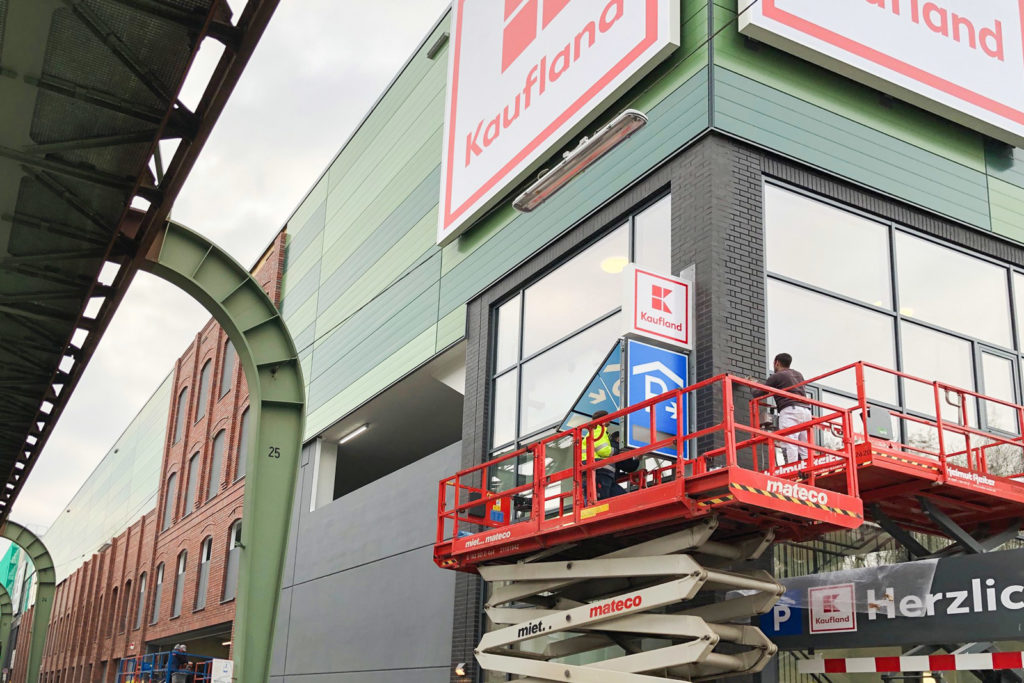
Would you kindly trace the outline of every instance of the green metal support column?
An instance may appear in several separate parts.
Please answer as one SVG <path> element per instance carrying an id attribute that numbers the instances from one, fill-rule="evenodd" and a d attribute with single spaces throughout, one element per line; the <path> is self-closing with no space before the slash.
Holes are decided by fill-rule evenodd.
<path id="1" fill-rule="evenodd" d="M 4 586 L 0 583 L 0 659 L 1 661 L 8 648 L 11 628 L 13 619 L 13 610 L 11 597 Z"/>
<path id="2" fill-rule="evenodd" d="M 0 528 L 0 537 L 5 538 L 22 548 L 32 561 L 37 582 L 34 612 L 31 627 L 31 637 L 25 683 L 36 683 L 39 678 L 39 671 L 43 652 L 46 641 L 55 590 L 55 571 L 50 554 L 40 538 L 28 529 L 14 522 L 7 521 Z M 10 622 L 8 618 L 6 629 L 9 634 Z M 10 601 L 8 596 L 8 611 Z"/>
<path id="3" fill-rule="evenodd" d="M 305 390 L 295 345 L 277 309 L 246 269 L 204 237 L 179 224 L 168 222 L 148 253 L 142 268 L 176 285 L 201 302 L 228 334 L 245 372 L 255 433 L 247 458 L 240 567 L 234 630 L 234 680 L 252 683 L 268 681 L 272 646 L 305 419 Z"/>

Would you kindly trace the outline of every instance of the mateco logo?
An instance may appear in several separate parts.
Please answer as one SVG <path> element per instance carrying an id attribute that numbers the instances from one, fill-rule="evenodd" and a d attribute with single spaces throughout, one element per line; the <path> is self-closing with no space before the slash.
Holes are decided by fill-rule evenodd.
<path id="1" fill-rule="evenodd" d="M 829 501 L 829 497 L 826 491 L 805 487 L 798 484 L 772 479 L 768 481 L 767 488 L 768 492 L 772 493 L 776 493 L 799 500 L 823 505 L 827 505 Z"/>
<path id="2" fill-rule="evenodd" d="M 848 632 L 857 630 L 855 606 L 855 592 L 853 583 L 817 587 L 808 589 L 809 617 L 810 633 Z"/>
<path id="3" fill-rule="evenodd" d="M 571 0 L 505 0 L 505 25 L 502 42 L 502 73 L 506 70 L 526 49 L 536 39 L 539 32 L 547 27 Z"/>

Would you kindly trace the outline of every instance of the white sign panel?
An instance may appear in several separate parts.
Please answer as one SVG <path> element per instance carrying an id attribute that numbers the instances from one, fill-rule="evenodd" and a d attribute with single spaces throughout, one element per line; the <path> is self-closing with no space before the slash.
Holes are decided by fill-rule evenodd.
<path id="1" fill-rule="evenodd" d="M 685 349 L 692 349 L 692 283 L 686 279 L 658 273 L 632 265 L 623 269 L 626 288 L 623 305 L 626 333 L 654 338 Z"/>
<path id="2" fill-rule="evenodd" d="M 503 190 L 523 179 L 553 147 L 561 146 L 599 113 L 601 105 L 618 96 L 679 44 L 679 0 L 456 0 L 453 4 L 438 236 L 438 244 L 445 244 L 499 199 Z"/>
<path id="3" fill-rule="evenodd" d="M 232 683 L 233 669 L 233 661 L 222 659 L 212 659 L 211 666 L 210 683 Z"/>
<path id="4" fill-rule="evenodd" d="M 808 589 L 809 617 L 809 630 L 811 634 L 818 633 L 853 632 L 857 630 L 855 606 L 855 592 L 853 583 L 817 587 Z"/>
<path id="5" fill-rule="evenodd" d="M 942 0 L 938 3 L 921 0 L 760 0 L 740 17 L 740 32 L 788 51 L 1008 143 L 1024 147 L 1024 0 Z"/>

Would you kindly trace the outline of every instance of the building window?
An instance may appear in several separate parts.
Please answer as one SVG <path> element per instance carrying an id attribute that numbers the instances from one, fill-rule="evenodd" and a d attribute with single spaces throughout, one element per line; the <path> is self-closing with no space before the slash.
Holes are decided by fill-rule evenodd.
<path id="1" fill-rule="evenodd" d="M 249 418 L 250 410 L 247 406 L 241 417 L 240 435 L 237 456 L 237 463 L 235 479 L 236 481 L 245 476 L 246 466 L 246 460 L 248 453 L 250 422 Z"/>
<path id="2" fill-rule="evenodd" d="M 242 524 L 241 520 L 237 520 L 230 527 L 228 539 L 228 549 L 226 563 L 225 576 L 222 601 L 229 601 L 236 597 L 241 545 L 241 532 Z"/>
<path id="3" fill-rule="evenodd" d="M 208 360 L 204 365 L 201 371 L 199 391 L 195 409 L 195 421 L 197 422 L 205 416 L 206 412 L 206 407 L 209 397 L 212 367 L 212 361 Z"/>
<path id="4" fill-rule="evenodd" d="M 189 460 L 187 471 L 186 494 L 183 516 L 187 516 L 193 511 L 195 504 L 199 462 L 199 453 L 197 452 Z"/>
<path id="5" fill-rule="evenodd" d="M 144 571 L 139 578 L 139 583 L 136 607 L 136 612 L 134 626 L 134 630 L 141 628 L 144 616 L 147 575 Z"/>
<path id="6" fill-rule="evenodd" d="M 506 450 L 558 428 L 587 382 L 610 351 L 621 333 L 620 306 L 624 267 L 631 262 L 659 272 L 671 273 L 671 197 L 666 195 L 629 217 L 616 229 L 530 285 L 497 308 L 495 319 L 492 388 L 492 418 L 490 446 L 493 452 Z"/>
<path id="7" fill-rule="evenodd" d="M 172 444 L 178 443 L 181 439 L 183 435 L 184 421 L 184 417 L 187 411 L 188 387 L 182 389 L 179 394 L 177 404 L 173 437 Z"/>
<path id="8" fill-rule="evenodd" d="M 185 576 L 187 568 L 187 551 L 183 551 L 178 555 L 171 616 L 173 618 L 180 616 L 181 612 Z"/>
<path id="9" fill-rule="evenodd" d="M 110 637 L 113 633 L 114 629 L 113 626 L 118 614 L 118 588 L 115 587 L 111 593 L 110 602 L 106 624 L 105 636 Z"/>
<path id="10" fill-rule="evenodd" d="M 225 345 L 222 370 L 220 383 L 219 398 L 225 395 L 231 390 L 234 371 L 235 350 L 231 341 L 227 341 Z"/>
<path id="11" fill-rule="evenodd" d="M 767 184 L 764 197 L 769 357 L 781 352 L 792 353 L 795 365 L 809 378 L 858 360 L 873 362 L 931 382 L 936 380 L 1011 402 L 1020 402 L 1021 335 L 1014 335 L 1011 311 L 1024 312 L 1024 276 L 1004 264 L 925 238 L 896 223 L 878 220 L 789 189 Z M 867 371 L 866 389 L 870 402 L 926 419 L 937 417 L 934 391 L 928 386 Z M 967 423 L 1014 435 L 1022 429 L 1016 414 L 1004 406 L 967 398 Z M 891 426 L 906 444 L 933 449 L 937 434 L 926 426 L 909 421 Z M 848 377 L 822 380 L 823 400 L 838 404 L 856 395 L 851 372 Z M 960 421 L 960 408 L 941 406 L 943 419 Z"/>
<path id="12" fill-rule="evenodd" d="M 118 633 L 124 633 L 128 623 L 131 609 L 132 587 L 132 582 L 129 580 L 125 585 L 123 595 L 124 603 L 119 624 Z"/>
<path id="13" fill-rule="evenodd" d="M 208 537 L 202 542 L 200 553 L 200 558 L 197 581 L 197 591 L 195 601 L 194 611 L 202 610 L 205 606 L 209 582 L 210 563 L 212 551 L 212 538 Z"/>
<path id="14" fill-rule="evenodd" d="M 161 529 L 164 531 L 168 529 L 173 521 L 174 509 L 176 494 L 176 473 L 172 473 L 168 478 L 166 487 L 165 504 L 163 512 L 163 516 Z"/>
<path id="15" fill-rule="evenodd" d="M 154 589 L 151 609 L 150 624 L 157 624 L 161 607 L 162 591 L 162 587 L 164 576 L 164 563 L 159 563 L 156 568 Z"/>
<path id="16" fill-rule="evenodd" d="M 225 442 L 226 430 L 221 430 L 214 438 L 212 448 L 212 456 L 208 480 L 206 500 L 211 500 L 219 491 L 220 486 L 221 472 Z"/>

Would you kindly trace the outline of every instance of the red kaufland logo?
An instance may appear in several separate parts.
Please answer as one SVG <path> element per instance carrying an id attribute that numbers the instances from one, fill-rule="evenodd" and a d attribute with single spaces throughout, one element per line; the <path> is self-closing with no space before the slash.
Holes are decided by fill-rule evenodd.
<path id="1" fill-rule="evenodd" d="M 671 314 L 672 312 L 665 299 L 672 294 L 672 289 L 656 285 L 652 285 L 652 306 L 655 310 Z"/>
<path id="2" fill-rule="evenodd" d="M 540 33 L 572 0 L 505 0 L 505 24 L 502 43 L 502 73 L 528 48 Z"/>
<path id="3" fill-rule="evenodd" d="M 809 617 L 809 627 L 810 633 L 850 632 L 857 631 L 855 603 L 855 589 L 853 583 L 825 586 L 808 589 Z"/>
<path id="4" fill-rule="evenodd" d="M 503 198 L 503 192 L 537 171 L 547 153 L 577 137 L 598 113 L 676 48 L 680 36 L 679 0 L 454 0 L 451 20 L 450 59 L 438 234 L 438 244 L 445 244 Z"/>

